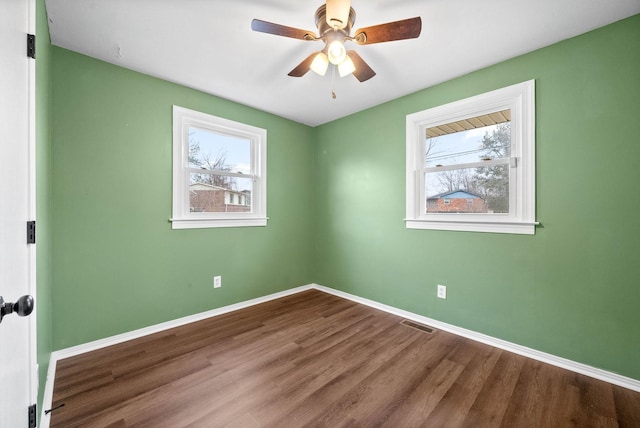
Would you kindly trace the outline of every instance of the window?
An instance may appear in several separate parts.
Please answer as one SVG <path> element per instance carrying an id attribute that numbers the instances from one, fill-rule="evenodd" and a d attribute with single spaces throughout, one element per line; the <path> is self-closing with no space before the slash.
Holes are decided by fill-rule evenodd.
<path id="1" fill-rule="evenodd" d="M 265 226 L 267 221 L 266 212 L 266 130 L 180 107 L 173 106 L 173 212 L 172 225 L 173 229 L 251 226 Z"/>
<path id="2" fill-rule="evenodd" d="M 406 224 L 406 228 L 528 234 L 535 234 L 535 111 L 534 80 L 412 114 L 407 116 L 406 127 Z"/>

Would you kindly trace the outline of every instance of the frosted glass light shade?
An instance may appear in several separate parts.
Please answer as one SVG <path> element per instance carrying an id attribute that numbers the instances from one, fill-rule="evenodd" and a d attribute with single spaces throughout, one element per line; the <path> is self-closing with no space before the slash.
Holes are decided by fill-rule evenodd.
<path id="1" fill-rule="evenodd" d="M 320 75 L 324 76 L 327 70 L 329 62 L 327 55 L 323 52 L 319 52 L 315 57 L 312 62 L 310 66 L 311 70 Z"/>
<path id="2" fill-rule="evenodd" d="M 329 61 L 333 64 L 338 65 L 343 62 L 346 57 L 346 50 L 343 43 L 339 40 L 335 40 L 329 44 L 328 51 L 328 57 Z"/>
<path id="3" fill-rule="evenodd" d="M 344 61 L 338 65 L 338 69 L 340 77 L 343 77 L 352 73 L 355 71 L 355 66 L 353 62 L 349 56 L 345 57 Z"/>

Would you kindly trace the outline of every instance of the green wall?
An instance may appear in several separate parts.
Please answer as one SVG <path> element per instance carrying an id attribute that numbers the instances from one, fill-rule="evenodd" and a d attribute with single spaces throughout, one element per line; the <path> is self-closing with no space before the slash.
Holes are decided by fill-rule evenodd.
<path id="1" fill-rule="evenodd" d="M 52 66 L 52 178 L 53 253 L 52 262 L 54 287 L 53 348 L 60 349 L 310 283 L 314 213 L 313 206 L 313 129 L 266 113 L 68 51 L 54 46 Z M 171 230 L 172 160 L 172 108 L 174 104 L 267 129 L 268 227 L 177 230 Z M 222 275 L 222 288 L 213 290 L 213 275 Z"/>
<path id="2" fill-rule="evenodd" d="M 39 321 L 45 348 L 60 349 L 309 283 L 315 282 L 529 347 L 640 379 L 640 310 L 640 254 L 635 214 L 640 208 L 637 119 L 640 115 L 640 15 L 606 27 L 313 129 L 244 106 L 54 47 L 50 49 L 51 92 L 48 106 L 50 119 L 49 166 L 38 165 L 40 177 L 49 177 L 43 199 L 50 202 L 50 259 L 39 260 L 38 273 L 51 269 L 50 281 L 42 283 L 55 309 Z M 542 223 L 533 236 L 417 230 L 405 230 L 405 115 L 529 79 L 537 79 L 537 219 Z M 172 230 L 168 221 L 171 214 L 171 106 L 175 104 L 268 129 L 268 227 L 258 228 Z M 448 285 L 448 300 L 435 299 L 437 283 Z M 223 288 L 213 291 L 212 276 L 223 276 Z M 51 334 L 41 322 L 53 318 Z"/>
<path id="3" fill-rule="evenodd" d="M 640 14 L 623 21 L 390 102 L 317 128 L 316 165 L 315 282 L 548 353 L 640 379 L 640 251 L 637 215 L 640 211 L 638 121 L 640 117 Z M 403 221 L 405 213 L 405 115 L 529 79 L 536 79 L 537 187 L 537 219 L 541 224 L 534 236 L 420 230 L 406 230 Z M 436 284 L 448 285 L 448 300 L 436 299 Z"/>

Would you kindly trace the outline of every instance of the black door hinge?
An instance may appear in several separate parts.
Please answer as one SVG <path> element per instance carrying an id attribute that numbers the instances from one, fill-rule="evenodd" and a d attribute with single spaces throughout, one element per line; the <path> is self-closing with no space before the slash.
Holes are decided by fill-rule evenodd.
<path id="1" fill-rule="evenodd" d="M 36 55 L 36 36 L 32 34 L 27 34 L 27 56 L 31 58 L 35 59 Z"/>
<path id="2" fill-rule="evenodd" d="M 36 404 L 34 404 L 28 407 L 28 428 L 36 428 L 37 422 L 37 415 Z"/>
<path id="3" fill-rule="evenodd" d="M 36 222 L 34 221 L 28 221 L 27 224 L 27 244 L 35 244 L 36 242 Z"/>

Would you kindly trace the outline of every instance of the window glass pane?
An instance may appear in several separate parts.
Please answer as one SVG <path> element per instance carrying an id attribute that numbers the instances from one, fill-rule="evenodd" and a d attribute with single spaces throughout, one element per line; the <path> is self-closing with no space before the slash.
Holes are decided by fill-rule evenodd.
<path id="1" fill-rule="evenodd" d="M 473 168 L 465 168 L 434 172 L 425 173 L 426 213 L 509 213 L 509 164 Z"/>
<path id="2" fill-rule="evenodd" d="M 426 129 L 424 147 L 426 167 L 432 167 L 477 162 L 482 160 L 497 159 L 510 156 L 511 139 L 510 130 L 510 109 L 499 112 L 479 116 Z"/>
<path id="3" fill-rule="evenodd" d="M 224 172 L 251 174 L 251 140 L 226 135 L 193 127 L 189 127 L 189 167 Z"/>
<path id="4" fill-rule="evenodd" d="M 252 204 L 253 182 L 252 178 L 243 178 L 205 173 L 198 174 L 190 173 L 189 202 L 190 212 L 206 212 L 210 213 L 229 212 L 252 212 Z"/>

